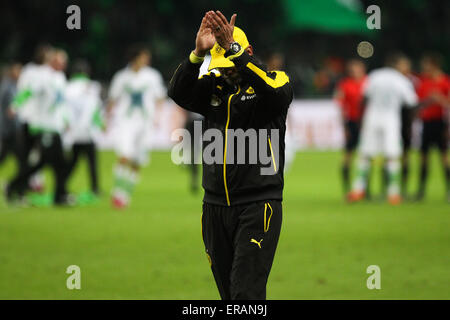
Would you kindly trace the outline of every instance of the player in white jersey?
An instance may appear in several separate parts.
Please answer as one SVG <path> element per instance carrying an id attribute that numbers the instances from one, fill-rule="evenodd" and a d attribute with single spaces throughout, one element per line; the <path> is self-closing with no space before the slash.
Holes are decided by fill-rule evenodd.
<path id="1" fill-rule="evenodd" d="M 39 71 L 39 82 L 37 110 L 37 117 L 30 125 L 30 130 L 39 134 L 38 146 L 39 154 L 39 159 L 37 163 L 20 172 L 11 182 L 7 188 L 7 196 L 8 200 L 12 200 L 16 196 L 23 196 L 26 190 L 26 183 L 31 176 L 46 165 L 50 165 L 54 172 L 55 183 L 54 198 L 54 204 L 66 204 L 68 199 L 65 187 L 67 175 L 67 167 L 62 148 L 61 136 L 60 136 L 66 125 L 67 117 L 66 109 L 64 103 L 64 92 L 66 83 L 66 79 L 63 71 L 67 61 L 67 56 L 63 50 L 55 50 L 52 56 L 50 64 L 46 64 L 41 67 Z"/>
<path id="2" fill-rule="evenodd" d="M 18 115 L 19 121 L 24 124 L 34 124 L 39 114 L 38 110 L 42 88 L 42 81 L 40 81 L 41 75 L 51 62 L 54 52 L 53 48 L 47 45 L 41 45 L 36 50 L 34 61 L 27 63 L 23 69 L 18 80 L 17 87 L 18 92 L 16 96 L 14 105 L 13 106 Z"/>
<path id="3" fill-rule="evenodd" d="M 59 69 L 61 63 L 66 64 L 66 62 L 60 62 L 60 60 L 66 60 L 65 53 L 55 51 L 54 57 L 51 65 L 43 65 L 39 74 L 39 81 L 41 84 L 39 100 L 36 119 L 30 124 L 30 128 L 34 131 L 45 133 L 63 134 L 62 133 L 66 125 L 67 117 L 67 110 L 64 103 L 64 94 L 67 82 L 66 77 L 63 71 Z"/>
<path id="4" fill-rule="evenodd" d="M 21 123 L 29 123 L 36 118 L 36 111 L 37 105 L 36 103 L 38 95 L 36 94 L 39 90 L 39 72 L 43 66 L 32 62 L 28 62 L 24 67 L 21 73 L 17 83 L 18 93 L 16 97 L 16 103 L 14 106 L 17 113 L 18 118 Z"/>
<path id="5" fill-rule="evenodd" d="M 25 170 L 30 164 L 28 159 L 35 158 L 32 150 L 34 150 L 40 137 L 39 133 L 31 129 L 36 123 L 39 113 L 39 106 L 42 89 L 42 82 L 40 78 L 46 67 L 50 62 L 54 52 L 52 47 L 44 44 L 37 47 L 35 52 L 34 61 L 30 62 L 24 66 L 17 83 L 17 94 L 12 104 L 14 112 L 16 113 L 20 124 L 19 134 L 20 166 L 20 170 Z M 29 185 L 33 191 L 42 191 L 44 182 L 43 175 L 39 173 L 35 173 L 30 179 Z"/>
<path id="6" fill-rule="evenodd" d="M 79 199 L 88 202 L 95 200 L 99 192 L 97 162 L 97 151 L 94 136 L 96 132 L 98 133 L 104 127 L 102 111 L 101 91 L 101 87 L 99 83 L 89 79 L 90 71 L 89 64 L 83 60 L 76 60 L 73 65 L 71 78 L 67 85 L 65 92 L 65 103 L 68 109 L 69 117 L 69 129 L 64 136 L 65 144 L 69 145 L 72 152 L 72 156 L 68 170 L 70 175 L 73 171 L 78 161 L 80 156 L 84 154 L 88 160 L 91 191 L 88 193 L 81 194 Z"/>
<path id="7" fill-rule="evenodd" d="M 158 71 L 149 66 L 151 56 L 149 50 L 144 47 L 137 46 L 130 50 L 129 63 L 126 68 L 117 72 L 112 81 L 109 92 L 109 110 L 114 109 L 114 116 L 117 121 L 115 148 L 119 159 L 114 171 L 115 180 L 112 195 L 112 205 L 117 208 L 126 207 L 129 203 L 131 194 L 137 179 L 139 168 L 146 162 L 148 134 L 151 128 L 156 105 L 160 104 L 166 98 L 166 90 L 164 86 L 162 77 Z"/>
<path id="8" fill-rule="evenodd" d="M 392 204 L 397 204 L 401 201 L 400 192 L 400 157 L 402 153 L 401 136 L 401 106 L 416 107 L 419 103 L 413 85 L 405 75 L 410 72 L 410 60 L 399 53 L 388 58 L 387 67 L 375 70 L 370 73 L 363 89 L 365 105 L 362 123 L 362 128 L 359 146 L 359 153 L 358 172 L 351 191 L 348 196 L 348 200 L 352 202 L 364 199 L 372 159 L 379 154 L 384 155 L 389 178 L 387 187 L 388 201 Z"/>

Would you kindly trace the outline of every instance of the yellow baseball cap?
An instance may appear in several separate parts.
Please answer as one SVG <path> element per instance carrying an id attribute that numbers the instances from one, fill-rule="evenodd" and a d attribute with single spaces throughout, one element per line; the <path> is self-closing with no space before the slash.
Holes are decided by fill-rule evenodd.
<path id="1" fill-rule="evenodd" d="M 230 60 L 224 57 L 226 50 L 223 48 L 216 42 L 213 47 L 210 51 L 211 57 L 211 61 L 208 70 L 219 68 L 226 68 L 235 67 L 234 63 Z M 249 45 L 248 39 L 242 29 L 238 28 L 239 27 L 234 26 L 233 32 L 233 36 L 234 40 L 240 44 L 242 48 L 246 49 Z"/>

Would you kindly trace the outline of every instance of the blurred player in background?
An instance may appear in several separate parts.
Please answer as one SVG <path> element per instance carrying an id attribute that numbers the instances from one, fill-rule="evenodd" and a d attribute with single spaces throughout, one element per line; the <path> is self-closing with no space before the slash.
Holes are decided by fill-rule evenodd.
<path id="1" fill-rule="evenodd" d="M 347 62 L 347 76 L 339 82 L 335 90 L 334 99 L 337 101 L 341 108 L 341 117 L 344 128 L 345 138 L 345 150 L 341 172 L 344 190 L 345 194 L 347 194 L 350 188 L 350 168 L 352 161 L 354 151 L 358 145 L 362 113 L 362 88 L 366 78 L 366 68 L 363 62 L 357 59 L 352 59 Z"/>
<path id="2" fill-rule="evenodd" d="M 407 106 L 403 106 L 401 110 L 401 129 L 402 145 L 401 168 L 401 193 L 402 197 L 406 199 L 408 196 L 408 194 L 409 162 L 410 152 L 412 140 L 412 128 L 415 117 L 418 111 L 418 108 L 411 108 Z M 382 182 L 383 194 L 386 195 L 389 177 L 385 166 L 383 166 L 383 178 Z M 407 75 L 409 79 L 412 83 L 416 90 L 419 83 L 419 78 L 412 73 Z"/>
<path id="3" fill-rule="evenodd" d="M 32 129 L 37 125 L 37 121 L 39 116 L 40 93 L 42 89 L 42 83 L 40 79 L 40 74 L 45 71 L 47 65 L 50 64 L 54 51 L 50 45 L 46 44 L 42 44 L 37 46 L 35 51 L 33 60 L 25 65 L 22 70 L 17 85 L 17 92 L 12 105 L 13 112 L 16 113 L 19 123 L 19 138 L 18 142 L 20 146 L 20 163 L 19 170 L 25 171 L 32 161 L 34 164 L 37 160 L 36 149 L 41 136 L 39 132 Z M 44 179 L 42 174 L 37 172 L 30 178 L 29 187 L 34 191 L 43 191 L 44 187 Z"/>
<path id="4" fill-rule="evenodd" d="M 183 139 L 183 143 L 190 143 L 190 147 L 185 149 L 190 151 L 190 162 L 188 166 L 190 173 L 190 189 L 192 193 L 196 193 L 199 189 L 199 178 L 198 180 L 199 172 L 199 161 L 201 164 L 201 147 L 202 145 L 201 136 L 197 137 L 195 134 L 195 126 L 199 125 L 203 126 L 204 117 L 202 115 L 183 109 L 181 109 L 185 117 L 185 122 L 184 127 L 189 133 L 191 138 L 190 141 L 184 140 Z M 208 66 L 209 66 L 211 57 L 208 55 L 205 59 L 201 66 L 199 75 L 200 77 L 208 73 Z"/>
<path id="5" fill-rule="evenodd" d="M 166 99 L 166 91 L 161 74 L 155 69 L 150 67 L 151 53 L 145 46 L 135 45 L 129 51 L 129 63 L 126 68 L 117 72 L 113 79 L 110 87 L 108 109 L 110 113 L 114 107 L 115 117 L 117 121 L 117 132 L 115 145 L 118 161 L 114 169 L 114 184 L 111 201 L 113 206 L 120 209 L 128 206 L 132 192 L 138 178 L 139 167 L 147 162 L 147 147 L 145 143 L 150 128 L 151 128 L 156 105 L 160 104 Z"/>
<path id="6" fill-rule="evenodd" d="M 402 152 L 401 141 L 401 110 L 402 104 L 411 107 L 417 106 L 418 100 L 412 84 L 406 75 L 410 73 L 410 60 L 402 54 L 395 54 L 388 57 L 386 67 L 372 71 L 369 75 L 363 89 L 365 109 L 362 121 L 361 141 L 359 147 L 359 155 L 358 170 L 352 190 L 348 195 L 349 202 L 361 200 L 365 195 L 372 159 L 380 153 L 384 156 L 389 178 L 387 190 L 389 204 L 397 204 L 401 202 L 400 189 L 400 157 Z"/>
<path id="7" fill-rule="evenodd" d="M 101 91 L 101 87 L 99 83 L 89 79 L 90 73 L 90 67 L 86 60 L 78 60 L 73 63 L 71 78 L 67 85 L 65 93 L 65 102 L 68 108 L 70 125 L 67 134 L 68 145 L 71 145 L 72 157 L 68 167 L 69 175 L 73 172 L 79 160 L 80 156 L 85 155 L 88 160 L 91 192 L 86 194 L 87 200 L 94 200 L 99 194 L 97 162 L 97 149 L 93 137 L 95 130 L 103 129 L 104 127 L 102 112 L 102 103 L 100 95 Z"/>
<path id="8" fill-rule="evenodd" d="M 12 63 L 7 66 L 4 77 L 1 79 L 0 86 L 0 164 L 4 161 L 9 154 L 13 154 L 17 159 L 18 164 L 20 167 L 20 146 L 17 140 L 18 136 L 18 128 L 19 124 L 16 116 L 10 108 L 10 106 L 16 94 L 17 88 L 17 83 L 22 67 L 21 63 Z"/>
<path id="9" fill-rule="evenodd" d="M 63 151 L 61 137 L 61 133 L 65 129 L 67 116 L 64 100 L 64 94 L 66 83 L 66 78 L 64 72 L 67 62 L 67 54 L 62 49 L 55 49 L 51 54 L 47 63 L 39 67 L 29 88 L 32 90 L 29 94 L 28 99 L 34 98 L 38 101 L 36 101 L 33 120 L 30 124 L 30 130 L 38 135 L 38 144 L 39 160 L 34 164 L 17 174 L 10 183 L 7 188 L 7 200 L 10 201 L 17 197 L 22 197 L 25 193 L 28 180 L 32 175 L 48 164 L 53 170 L 55 182 L 54 186 L 53 203 L 59 205 L 71 204 L 67 195 L 66 188 L 67 166 Z"/>
<path id="10" fill-rule="evenodd" d="M 429 158 L 429 149 L 434 145 L 438 146 L 441 156 L 441 161 L 443 166 L 446 185 L 446 197 L 450 203 L 450 165 L 447 152 L 449 140 L 448 123 L 448 112 L 445 108 L 449 106 L 450 102 L 450 78 L 441 70 L 442 58 L 439 54 L 431 53 L 424 56 L 421 61 L 421 65 L 422 73 L 420 79 L 420 84 L 416 90 L 421 101 L 431 97 L 435 102 L 422 109 L 419 114 L 423 124 L 421 148 L 421 162 L 419 186 L 416 196 L 417 200 L 422 200 L 425 194 L 426 181 L 428 176 Z"/>
<path id="11" fill-rule="evenodd" d="M 190 184 L 190 188 L 193 193 L 197 193 L 199 189 L 199 163 L 201 155 L 201 136 L 196 137 L 194 130 L 196 125 L 202 125 L 204 117 L 196 113 L 191 112 L 183 109 L 186 115 L 185 128 L 189 133 L 191 138 L 189 147 L 190 153 L 190 162 L 188 166 L 191 174 Z"/>
<path id="12" fill-rule="evenodd" d="M 285 162 L 284 171 L 287 172 L 290 168 L 295 159 L 296 151 L 295 142 L 295 138 L 293 132 L 293 122 L 291 117 L 289 111 L 288 112 L 286 122 L 285 148 Z M 283 54 L 279 52 L 275 52 L 268 56 L 266 66 L 267 64 L 267 70 L 270 71 L 285 70 L 285 58 Z"/>

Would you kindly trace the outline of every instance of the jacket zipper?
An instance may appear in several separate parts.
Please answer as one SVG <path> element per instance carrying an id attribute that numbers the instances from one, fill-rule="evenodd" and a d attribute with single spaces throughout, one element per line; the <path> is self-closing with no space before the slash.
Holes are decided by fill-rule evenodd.
<path id="1" fill-rule="evenodd" d="M 227 148 L 227 142 L 228 130 L 230 119 L 231 101 L 233 96 L 237 95 L 240 91 L 240 87 L 238 87 L 238 91 L 230 96 L 228 100 L 227 107 L 227 120 L 225 128 L 225 138 L 224 151 L 223 170 L 223 174 L 224 186 L 226 197 L 227 205 L 230 206 L 230 202 L 227 184 L 226 177 L 226 168 Z"/>

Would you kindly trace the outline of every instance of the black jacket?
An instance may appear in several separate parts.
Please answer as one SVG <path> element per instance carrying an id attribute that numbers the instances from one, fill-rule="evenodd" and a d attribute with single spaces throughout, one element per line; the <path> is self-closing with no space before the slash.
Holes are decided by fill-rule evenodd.
<path id="1" fill-rule="evenodd" d="M 220 130 L 223 138 L 221 144 L 223 154 L 219 154 L 219 159 L 223 156 L 223 160 L 219 163 L 205 164 L 205 156 L 208 146 L 215 141 L 213 137 L 208 143 L 203 136 L 203 187 L 205 191 L 204 201 L 208 203 L 227 206 L 242 204 L 255 201 L 272 199 L 281 200 L 284 183 L 283 173 L 284 165 L 286 119 L 288 108 L 293 98 L 293 92 L 287 75 L 280 71 L 267 72 L 264 67 L 244 51 L 241 55 L 232 59 L 243 81 L 240 86 L 229 85 L 220 74 L 211 72 L 199 78 L 199 70 L 201 63 L 195 64 L 186 59 L 177 68 L 169 84 L 168 95 L 179 105 L 185 109 L 202 114 L 205 118 L 203 130 L 214 128 Z M 230 129 L 241 129 L 249 134 L 244 145 L 240 144 L 234 139 Z M 248 150 L 256 145 L 261 150 L 268 152 L 255 162 Z M 236 158 L 240 151 L 245 155 L 245 164 L 239 164 Z M 279 148 L 278 156 L 275 149 L 278 144 Z M 235 140 L 233 149 L 230 140 Z M 270 163 L 261 163 L 264 159 Z M 234 152 L 235 157 L 229 157 Z M 266 170 L 263 175 L 261 169 Z"/>

